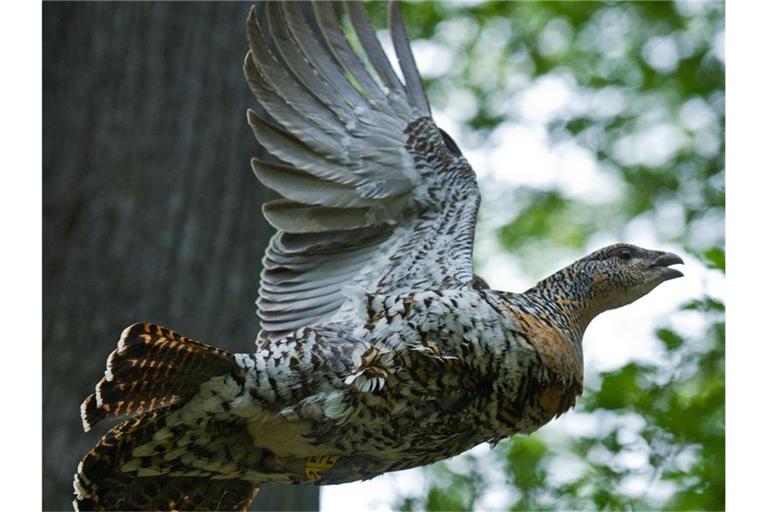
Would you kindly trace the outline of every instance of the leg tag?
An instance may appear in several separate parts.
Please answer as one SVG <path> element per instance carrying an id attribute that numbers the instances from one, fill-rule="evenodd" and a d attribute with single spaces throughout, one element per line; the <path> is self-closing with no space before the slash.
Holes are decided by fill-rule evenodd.
<path id="1" fill-rule="evenodd" d="M 329 456 L 314 456 L 305 458 L 305 473 L 308 479 L 312 481 L 318 481 L 323 477 L 322 473 L 334 467 L 340 457 L 337 455 L 333 455 Z"/>

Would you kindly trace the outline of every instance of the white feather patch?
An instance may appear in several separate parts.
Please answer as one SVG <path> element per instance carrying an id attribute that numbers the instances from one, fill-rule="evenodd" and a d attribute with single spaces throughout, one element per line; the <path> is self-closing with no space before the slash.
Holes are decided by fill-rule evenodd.
<path id="1" fill-rule="evenodd" d="M 86 432 L 90 431 L 91 427 L 91 425 L 88 421 L 86 417 L 86 401 L 83 401 L 80 406 L 80 414 L 83 428 L 85 432 Z"/>

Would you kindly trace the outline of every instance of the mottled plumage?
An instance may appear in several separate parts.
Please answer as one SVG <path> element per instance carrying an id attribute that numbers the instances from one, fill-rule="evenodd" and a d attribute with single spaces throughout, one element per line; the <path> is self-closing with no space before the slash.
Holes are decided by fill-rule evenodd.
<path id="1" fill-rule="evenodd" d="M 582 389 L 583 371 L 581 340 L 588 323 L 600 312 L 633 302 L 664 281 L 682 275 L 668 266 L 682 261 L 675 255 L 618 243 L 595 252 L 519 294 L 494 291 L 472 271 L 472 247 L 479 197 L 473 171 L 453 140 L 434 124 L 396 3 L 390 9 L 391 34 L 405 83 L 399 82 L 359 4 L 345 4 L 363 55 L 355 53 L 340 26 L 335 5 L 320 2 L 307 9 L 298 4 L 273 2 L 247 20 L 250 49 L 243 69 L 261 109 L 247 113 L 256 138 L 275 158 L 251 162 L 258 179 L 284 197 L 263 206 L 266 217 L 278 229 L 265 255 L 258 306 L 263 325 L 254 353 L 232 354 L 147 323 L 127 327 L 94 394 L 85 399 L 81 411 L 85 430 L 108 416 L 130 417 L 109 431 L 82 461 L 75 476 L 76 506 L 82 509 L 241 509 L 248 506 L 261 483 L 326 484 L 349 482 L 450 457 L 483 442 L 534 431 L 573 406 Z"/>

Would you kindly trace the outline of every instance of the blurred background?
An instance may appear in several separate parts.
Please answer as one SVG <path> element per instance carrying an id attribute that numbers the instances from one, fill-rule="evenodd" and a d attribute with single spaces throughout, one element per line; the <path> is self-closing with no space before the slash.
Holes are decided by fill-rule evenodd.
<path id="1" fill-rule="evenodd" d="M 426 2 L 404 5 L 405 18 L 438 124 L 453 136 L 477 172 L 483 197 L 476 249 L 477 271 L 495 288 L 519 292 L 594 248 L 620 240 L 679 253 L 686 260 L 685 278 L 672 281 L 632 306 L 600 316 L 589 328 L 584 339 L 586 391 L 575 409 L 534 434 L 504 441 L 492 450 L 486 444 L 452 460 L 359 483 L 322 488 L 319 501 L 313 489 L 290 488 L 266 492 L 254 506 L 266 509 L 303 509 L 442 510 L 631 509 L 723 510 L 724 506 L 724 72 L 723 2 Z M 258 209 L 268 195 L 250 174 L 247 159 L 258 151 L 245 122 L 244 110 L 253 104 L 239 68 L 246 48 L 244 26 L 248 3 L 44 3 L 44 509 L 64 509 L 71 500 L 71 475 L 79 456 L 95 442 L 96 434 L 82 434 L 76 408 L 103 372 L 104 360 L 125 324 L 148 319 L 232 350 L 247 351 L 258 330 L 254 308 L 262 251 L 270 232 Z M 386 26 L 385 3 L 367 5 L 377 28 Z"/>

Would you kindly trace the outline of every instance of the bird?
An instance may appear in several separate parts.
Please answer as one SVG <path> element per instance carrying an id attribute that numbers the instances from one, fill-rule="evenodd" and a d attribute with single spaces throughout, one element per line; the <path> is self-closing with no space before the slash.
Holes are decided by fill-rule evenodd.
<path id="1" fill-rule="evenodd" d="M 454 140 L 436 125 L 406 32 L 399 1 L 388 4 L 389 32 L 401 76 L 394 69 L 360 3 L 266 2 L 261 13 L 252 8 L 247 20 L 248 49 L 242 69 L 258 106 L 246 115 L 256 140 L 270 155 L 250 162 L 257 179 L 281 197 L 263 205 L 264 217 L 277 229 L 264 255 L 257 306 L 261 324 L 253 352 L 232 353 L 151 323 L 137 323 L 125 328 L 93 393 L 83 401 L 80 411 L 85 432 L 104 419 L 118 421 L 79 462 L 74 478 L 75 510 L 245 510 L 262 484 L 321 485 L 352 482 L 449 458 L 481 444 L 535 431 L 573 407 L 583 388 L 582 338 L 590 322 L 602 312 L 628 305 L 667 281 L 684 275 L 672 265 L 684 263 L 675 253 L 618 243 L 596 250 L 519 293 L 494 290 L 473 271 L 472 252 L 480 195 L 474 171 Z"/>

